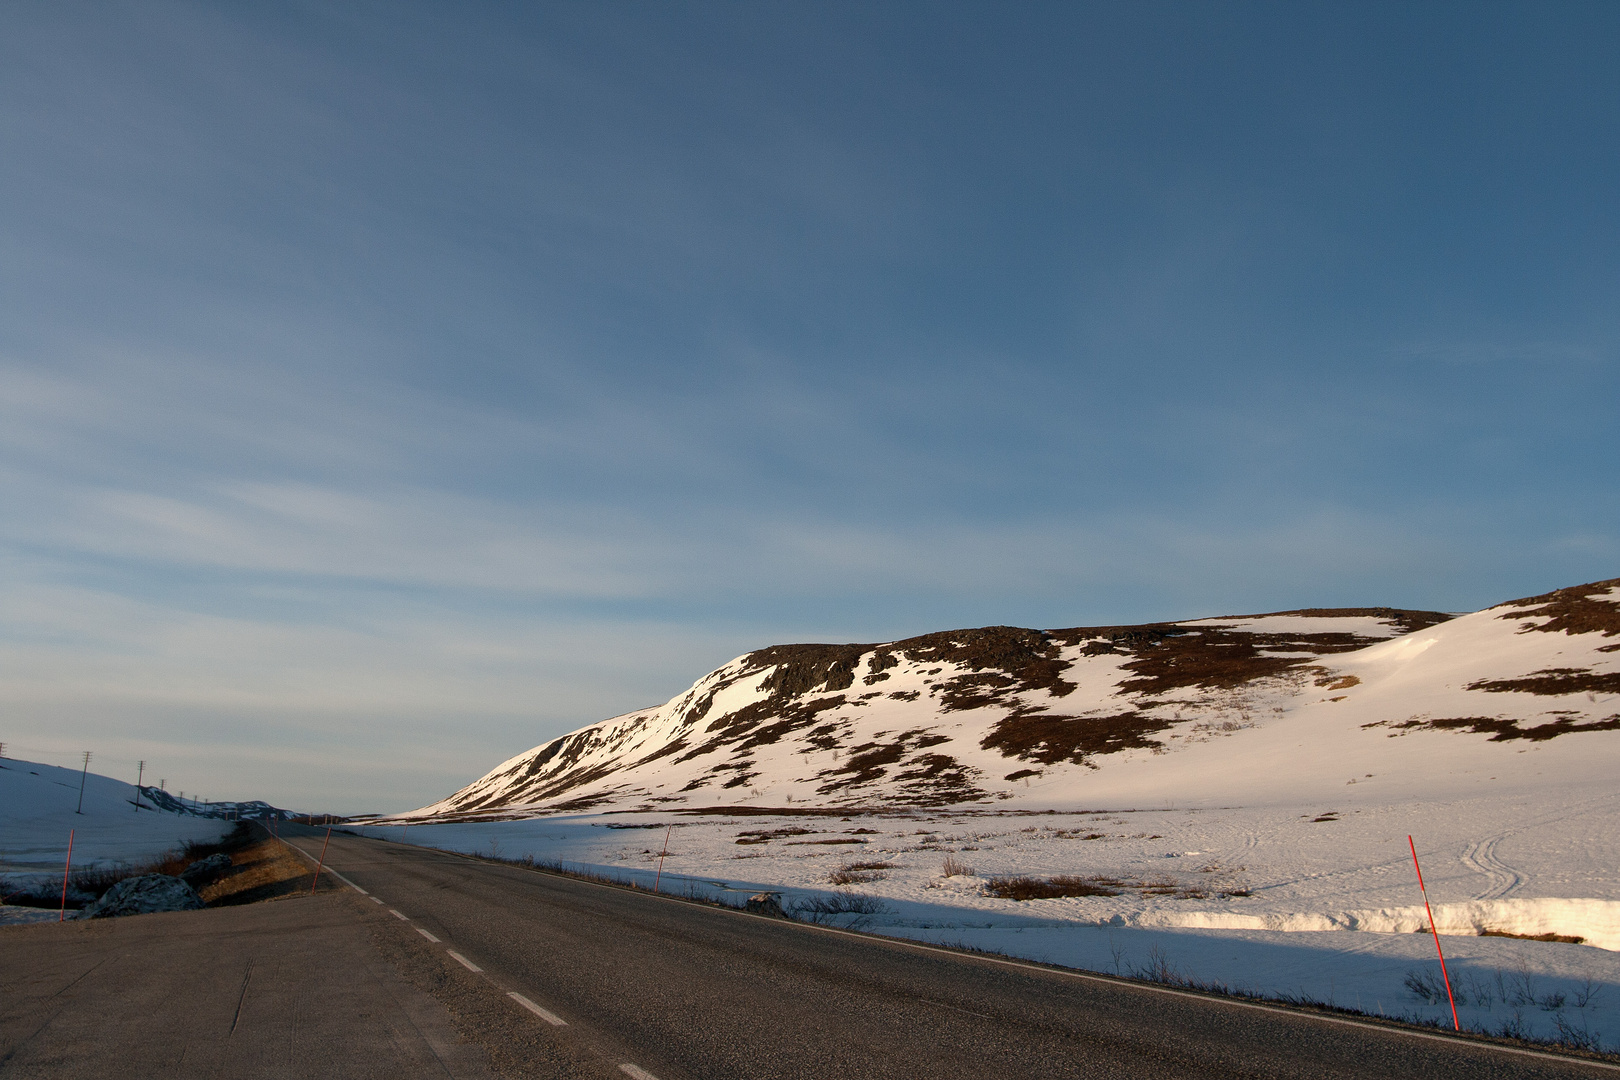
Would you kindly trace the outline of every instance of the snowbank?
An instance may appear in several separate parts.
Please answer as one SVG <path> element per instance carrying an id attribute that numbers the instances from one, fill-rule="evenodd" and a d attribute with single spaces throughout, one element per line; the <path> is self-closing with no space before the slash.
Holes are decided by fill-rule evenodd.
<path id="1" fill-rule="evenodd" d="M 1488 931 L 1507 936 L 1534 937 L 1551 934 L 1584 939 L 1583 944 L 1620 952 L 1620 902 L 1600 899 L 1515 898 L 1434 905 L 1433 912 L 1439 934 L 1478 936 Z M 1418 906 L 1335 912 L 1244 914 L 1226 911 L 1177 911 L 1157 910 L 1115 915 L 1104 921 L 1107 925 L 1140 927 L 1261 930 L 1281 932 L 1361 931 L 1377 933 L 1428 933 L 1430 926 L 1425 908 Z"/>

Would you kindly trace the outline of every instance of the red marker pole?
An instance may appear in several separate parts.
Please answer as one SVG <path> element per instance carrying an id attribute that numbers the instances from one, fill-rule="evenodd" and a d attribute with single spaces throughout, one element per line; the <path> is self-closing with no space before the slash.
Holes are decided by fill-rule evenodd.
<path id="1" fill-rule="evenodd" d="M 1460 1024 L 1441 946 L 1435 922 L 1426 892 L 1412 838 L 1409 834 L 1409 843 L 1420 888 L 1424 898 L 1426 911 L 1431 925 L 1431 930 L 1437 950 L 1454 1022 L 1454 1029 L 1460 1032 Z"/>
<path id="2" fill-rule="evenodd" d="M 59 921 L 65 921 L 65 902 L 67 893 L 72 850 L 75 830 L 70 829 L 70 836 L 64 872 L 61 906 L 59 914 Z"/>
<path id="3" fill-rule="evenodd" d="M 321 854 L 313 882 L 312 880 L 311 894 L 314 894 L 324 862 L 324 858 L 329 844 L 331 832 L 330 826 L 327 831 Z"/>
<path id="4" fill-rule="evenodd" d="M 655 893 L 659 892 L 659 883 L 661 880 L 661 872 L 664 859 L 667 854 L 667 849 L 669 837 L 673 827 L 672 823 L 666 831 L 666 839 L 660 854 L 657 874 L 655 876 Z"/>

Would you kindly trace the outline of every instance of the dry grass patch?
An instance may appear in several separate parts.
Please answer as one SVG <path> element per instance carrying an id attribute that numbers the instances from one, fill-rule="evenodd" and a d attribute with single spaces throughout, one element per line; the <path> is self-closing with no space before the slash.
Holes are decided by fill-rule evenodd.
<path id="1" fill-rule="evenodd" d="M 986 893 L 991 896 L 1018 901 L 1071 897 L 1098 896 L 1116 896 L 1128 884 L 1118 880 L 1092 876 L 1058 875 L 1046 879 L 1024 875 L 992 877 L 986 885 Z"/>
<path id="2" fill-rule="evenodd" d="M 231 852 L 232 866 L 221 878 L 203 888 L 199 894 L 208 906 L 232 906 L 258 902 L 309 891 L 312 874 L 309 864 L 280 841 L 266 838 L 246 845 Z M 337 888 L 336 882 L 323 875 L 322 888 Z"/>
<path id="3" fill-rule="evenodd" d="M 1511 938 L 1530 941 L 1582 944 L 1586 941 L 1585 937 L 1576 935 L 1563 935 L 1554 933 L 1532 934 L 1515 933 L 1507 931 L 1488 928 L 1480 931 L 1479 936 Z"/>
<path id="4" fill-rule="evenodd" d="M 848 864 L 828 874 L 830 883 L 836 886 L 844 886 L 877 882 L 885 879 L 892 868 L 890 864 L 882 862 L 863 862 Z"/>

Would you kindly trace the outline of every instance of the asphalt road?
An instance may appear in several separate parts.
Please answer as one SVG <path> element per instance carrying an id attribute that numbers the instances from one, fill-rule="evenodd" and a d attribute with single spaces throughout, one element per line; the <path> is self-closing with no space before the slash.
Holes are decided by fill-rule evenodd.
<path id="1" fill-rule="evenodd" d="M 487 1080 L 488 1058 L 475 1039 L 458 1030 L 450 1011 L 429 986 L 411 986 L 366 926 L 372 905 L 352 893 L 335 891 L 246 906 L 90 921 L 0 927 L 0 1078 L 20 1080 L 74 1077 L 249 1080 L 306 1077 L 328 1080 L 399 1080 L 421 1077 Z"/>
<path id="2" fill-rule="evenodd" d="M 1563 1077 L 1620 1076 L 1612 1067 L 1233 1002 L 839 933 L 381 841 L 333 834 L 326 862 L 366 895 L 360 907 L 404 977 L 435 991 L 464 1030 L 484 1044 L 496 1071 L 512 1075 L 654 1077 L 663 1080 L 1028 1077 L 1187 1078 Z M 320 831 L 285 831 L 296 844 L 318 854 Z"/>

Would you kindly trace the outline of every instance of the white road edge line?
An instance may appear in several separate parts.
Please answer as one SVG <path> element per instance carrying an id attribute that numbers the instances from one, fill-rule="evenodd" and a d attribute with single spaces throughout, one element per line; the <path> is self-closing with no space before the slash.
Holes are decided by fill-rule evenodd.
<path id="1" fill-rule="evenodd" d="M 390 912 L 397 918 L 403 921 L 409 921 L 409 919 L 396 909 L 390 909 Z"/>
<path id="2" fill-rule="evenodd" d="M 384 901 L 374 895 L 370 897 L 374 903 L 376 903 L 380 905 L 384 904 Z"/>
<path id="3" fill-rule="evenodd" d="M 636 1080 L 657 1080 L 657 1078 L 652 1074 L 632 1063 L 623 1063 L 618 1066 L 620 1070 Z"/>
<path id="4" fill-rule="evenodd" d="M 539 1006 L 523 995 L 515 992 L 508 992 L 508 996 L 525 1008 L 553 1026 L 566 1026 L 566 1022 L 558 1016 Z"/>
<path id="5" fill-rule="evenodd" d="M 341 881 L 346 885 L 363 895 L 370 896 L 369 892 L 329 866 L 324 866 L 323 873 L 327 873 Z M 278 838 L 283 843 L 304 855 L 310 861 L 322 865 L 317 858 L 301 847 L 283 838 Z"/>
<path id="6" fill-rule="evenodd" d="M 435 936 L 425 929 L 419 927 L 416 928 L 417 932 L 433 943 L 440 943 L 440 939 Z"/>
<path id="7" fill-rule="evenodd" d="M 1285 1015 L 1331 1024 L 1374 1030 L 1411 1038 L 1442 1042 L 1450 1045 L 1536 1058 L 1620 1072 L 1620 1066 L 1590 1059 L 1518 1048 L 1451 1035 L 1434 1034 L 1344 1017 L 1322 1015 L 1268 1004 L 1197 993 L 1132 980 L 1114 979 L 1082 971 L 1045 967 L 1036 964 L 943 948 L 903 938 L 853 933 L 836 928 L 790 922 L 791 927 L 872 941 L 886 942 L 922 951 L 969 959 L 996 965 L 1042 972 L 1082 981 L 1108 983 L 1120 987 Z M 778 918 L 731 909 L 735 914 L 782 923 Z"/>
<path id="8" fill-rule="evenodd" d="M 484 970 L 478 966 L 461 954 L 453 950 L 446 950 L 448 955 L 470 971 L 476 973 L 480 973 Z"/>

